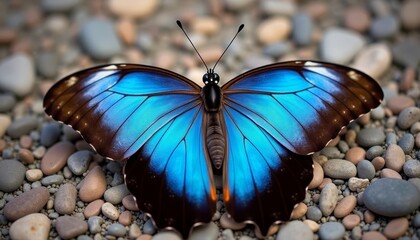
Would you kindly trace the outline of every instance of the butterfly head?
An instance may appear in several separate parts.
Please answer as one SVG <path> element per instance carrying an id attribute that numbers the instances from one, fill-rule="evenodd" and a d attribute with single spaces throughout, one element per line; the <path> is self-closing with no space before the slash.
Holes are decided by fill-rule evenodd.
<path id="1" fill-rule="evenodd" d="M 220 79 L 219 75 L 212 70 L 214 69 L 209 69 L 206 74 L 204 74 L 202 79 L 203 79 L 204 84 L 207 85 L 215 84 L 217 85 L 219 83 Z"/>

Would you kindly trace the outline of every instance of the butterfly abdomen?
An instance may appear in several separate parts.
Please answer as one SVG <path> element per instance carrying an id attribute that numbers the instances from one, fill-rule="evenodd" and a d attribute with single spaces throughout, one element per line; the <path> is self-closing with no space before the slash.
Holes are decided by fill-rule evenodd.
<path id="1" fill-rule="evenodd" d="M 225 154 L 225 139 L 223 131 L 221 126 L 219 113 L 211 112 L 207 114 L 206 133 L 206 142 L 208 153 L 213 164 L 216 169 L 220 169 L 223 163 L 224 158 Z"/>

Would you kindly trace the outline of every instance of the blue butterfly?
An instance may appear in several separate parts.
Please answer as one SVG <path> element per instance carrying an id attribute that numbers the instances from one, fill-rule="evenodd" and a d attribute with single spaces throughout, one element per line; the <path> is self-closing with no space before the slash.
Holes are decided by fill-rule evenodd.
<path id="1" fill-rule="evenodd" d="M 288 220 L 295 205 L 304 199 L 306 189 L 312 178 L 312 160 L 309 154 L 320 150 L 352 120 L 378 106 L 383 97 L 383 92 L 375 80 L 360 71 L 344 66 L 314 61 L 292 61 L 263 66 L 243 73 L 219 88 L 220 76 L 211 68 L 203 75 L 204 88 L 181 75 L 167 70 L 151 66 L 131 64 L 111 64 L 83 70 L 66 77 L 58 82 L 49 90 L 44 99 L 45 113 L 73 127 L 103 156 L 118 160 L 127 159 L 124 170 L 126 185 L 135 198 L 140 209 L 151 216 L 158 227 L 173 229 L 187 237 L 192 227 L 211 221 L 216 209 L 217 194 L 213 174 L 223 174 L 223 200 L 227 211 L 235 221 L 255 224 L 264 235 L 272 224 Z"/>

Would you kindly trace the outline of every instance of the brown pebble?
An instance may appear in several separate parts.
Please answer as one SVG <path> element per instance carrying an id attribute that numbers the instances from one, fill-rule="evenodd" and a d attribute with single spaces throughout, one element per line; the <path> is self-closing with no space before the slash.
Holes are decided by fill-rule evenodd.
<path id="1" fill-rule="evenodd" d="M 349 195 L 345 197 L 340 201 L 339 201 L 335 209 L 334 210 L 334 216 L 337 218 L 342 218 L 346 216 L 351 213 L 356 206 L 357 205 L 357 201 L 356 197 L 352 195 Z"/>
<path id="2" fill-rule="evenodd" d="M 400 9 L 399 15 L 403 26 L 407 29 L 412 30 L 418 29 L 420 26 L 420 16 L 418 11 L 420 8 L 420 2 L 416 0 L 409 0 L 407 1 L 403 1 L 401 6 Z"/>
<path id="3" fill-rule="evenodd" d="M 327 145 L 327 147 L 334 147 L 338 144 L 340 140 L 340 136 L 336 136 L 335 138 L 330 141 Z"/>
<path id="4" fill-rule="evenodd" d="M 305 11 L 314 19 L 320 19 L 326 16 L 330 11 L 329 6 L 326 2 L 322 1 L 309 1 L 305 7 Z"/>
<path id="5" fill-rule="evenodd" d="M 75 186 L 73 184 L 67 183 L 62 185 L 61 185 L 57 192 L 55 194 L 54 205 L 54 209 L 59 213 L 64 215 L 67 214 L 71 214 L 74 210 L 76 207 L 77 190 Z"/>
<path id="6" fill-rule="evenodd" d="M 418 133 L 415 138 L 415 146 L 418 148 L 420 148 L 420 134 Z"/>
<path id="7" fill-rule="evenodd" d="M 366 152 L 363 148 L 359 147 L 352 147 L 347 151 L 345 155 L 345 159 L 351 162 L 355 165 L 356 165 L 361 161 L 365 159 L 365 156 Z"/>
<path id="8" fill-rule="evenodd" d="M 347 131 L 345 135 L 345 140 L 348 144 L 349 146 L 353 146 L 355 143 L 357 134 L 355 130 L 351 129 Z"/>
<path id="9" fill-rule="evenodd" d="M 362 240 L 387 240 L 387 238 L 381 233 L 377 231 L 371 231 L 363 233 L 362 238 Z"/>
<path id="10" fill-rule="evenodd" d="M 118 219 L 118 222 L 125 226 L 129 226 L 132 222 L 132 213 L 129 211 L 125 211 L 121 213 Z"/>
<path id="11" fill-rule="evenodd" d="M 34 163 L 34 158 L 33 154 L 30 150 L 26 149 L 19 149 L 18 156 L 19 159 L 26 164 L 30 164 Z"/>
<path id="12" fill-rule="evenodd" d="M 100 166 L 97 166 L 90 170 L 83 181 L 79 190 L 79 197 L 82 201 L 86 202 L 90 202 L 97 199 L 101 198 L 104 193 L 106 189 L 107 184 L 104 172 Z"/>
<path id="13" fill-rule="evenodd" d="M 390 144 L 386 150 L 384 156 L 385 162 L 385 166 L 388 168 L 395 170 L 396 172 L 400 172 L 402 169 L 405 162 L 405 154 L 401 147 L 398 145 L 394 144 Z"/>
<path id="14" fill-rule="evenodd" d="M 7 144 L 5 140 L 4 139 L 0 139 L 0 152 L 4 150 L 7 146 Z"/>
<path id="15" fill-rule="evenodd" d="M 135 211 L 139 211 L 139 210 L 136 203 L 134 198 L 133 195 L 130 194 L 126 196 L 122 199 L 122 203 L 124 207 L 128 210 Z"/>
<path id="16" fill-rule="evenodd" d="M 62 169 L 66 164 L 67 162 L 67 158 L 76 150 L 73 144 L 69 142 L 65 141 L 61 142 L 59 142 L 55 144 L 47 150 L 44 156 L 41 161 L 41 169 L 45 175 L 51 175 L 56 173 Z"/>
<path id="17" fill-rule="evenodd" d="M 16 39 L 17 35 L 17 32 L 14 30 L 13 29 L 1 28 L 0 31 L 0 44 L 7 44 L 12 42 Z"/>
<path id="18" fill-rule="evenodd" d="M 317 222 L 314 221 L 309 219 L 305 219 L 303 222 L 308 225 L 308 226 L 311 230 L 313 232 L 317 232 L 319 230 L 320 226 Z"/>
<path id="19" fill-rule="evenodd" d="M 193 31 L 206 35 L 211 35 L 219 32 L 220 30 L 220 24 L 218 20 L 216 18 L 212 17 L 198 17 L 193 21 L 192 26 Z"/>
<path id="20" fill-rule="evenodd" d="M 377 157 L 376 157 L 371 161 L 376 171 L 378 171 L 382 169 L 385 165 L 385 159 L 383 157 L 379 156 Z"/>
<path id="21" fill-rule="evenodd" d="M 324 177 L 324 173 L 322 168 L 320 164 L 318 162 L 314 161 L 313 164 L 314 168 L 313 169 L 313 177 L 311 181 L 308 186 L 309 189 L 314 189 L 318 187 L 322 182 Z"/>
<path id="22" fill-rule="evenodd" d="M 380 177 L 383 178 L 391 178 L 402 179 L 401 175 L 397 172 L 392 169 L 386 168 L 385 168 L 381 170 Z"/>
<path id="23" fill-rule="evenodd" d="M 85 218 L 87 219 L 92 216 L 98 216 L 101 211 L 101 208 L 104 203 L 105 202 L 101 199 L 96 199 L 98 200 L 93 201 L 88 204 L 84 210 L 83 215 L 84 213 Z"/>
<path id="24" fill-rule="evenodd" d="M 389 99 L 387 103 L 387 107 L 396 115 L 397 115 L 404 109 L 410 107 L 415 106 L 415 102 L 411 97 L 404 95 L 398 95 Z"/>
<path id="25" fill-rule="evenodd" d="M 19 142 L 20 146 L 23 148 L 27 148 L 27 149 L 31 148 L 32 144 L 33 144 L 33 140 L 30 136 L 26 135 L 24 135 L 20 137 Z"/>
<path id="26" fill-rule="evenodd" d="M 88 228 L 88 224 L 83 220 L 80 218 L 73 216 L 61 216 L 56 219 L 55 226 L 57 232 L 62 239 L 70 239 L 87 232 Z"/>
<path id="27" fill-rule="evenodd" d="M 411 89 L 415 80 L 416 74 L 416 69 L 412 67 L 407 67 L 404 71 L 401 78 L 399 85 L 399 89 L 403 91 L 407 91 Z"/>
<path id="28" fill-rule="evenodd" d="M 116 24 L 116 28 L 119 35 L 123 42 L 129 45 L 131 45 L 135 42 L 136 38 L 136 31 L 134 23 L 132 19 L 128 18 L 121 18 Z"/>
<path id="29" fill-rule="evenodd" d="M 369 13 L 367 9 L 363 7 L 359 6 L 354 6 L 356 7 L 351 7 L 345 10 L 344 15 L 344 23 L 347 28 L 354 30 L 358 32 L 365 32 L 369 27 L 371 22 L 371 18 Z"/>
<path id="30" fill-rule="evenodd" d="M 364 218 L 364 222 L 369 224 L 371 223 L 375 220 L 376 216 L 374 213 L 369 210 L 366 210 L 363 214 Z"/>
<path id="31" fill-rule="evenodd" d="M 356 214 L 350 214 L 343 218 L 342 222 L 343 224 L 347 230 L 350 230 L 359 225 L 361 220 L 359 216 Z"/>
<path id="32" fill-rule="evenodd" d="M 6 218 L 11 221 L 14 221 L 22 217 L 31 213 L 36 213 L 40 211 L 45 205 L 48 201 L 50 195 L 48 189 L 45 187 L 38 187 L 31 190 L 27 192 L 25 192 L 8 202 L 3 209 L 3 213 Z"/>
<path id="33" fill-rule="evenodd" d="M 200 53 L 204 61 L 208 63 L 209 62 L 216 62 L 223 52 L 224 49 L 218 46 L 209 46 L 211 47 L 207 47 L 201 50 Z"/>
<path id="34" fill-rule="evenodd" d="M 284 39 L 289 35 L 291 28 L 291 24 L 289 19 L 285 17 L 279 16 L 275 17 L 269 18 L 260 23 L 256 30 L 259 41 L 264 44 L 269 44 L 274 43 L 280 41 Z M 274 32 L 273 29 L 277 29 Z"/>
<path id="35" fill-rule="evenodd" d="M 401 218 L 396 218 L 387 223 L 383 231 L 383 233 L 387 238 L 392 239 L 396 239 L 404 235 L 406 231 L 407 231 L 409 226 L 409 222 L 407 218 L 403 217 L 399 217 Z"/>
<path id="36" fill-rule="evenodd" d="M 135 239 L 137 240 L 150 240 L 154 237 L 151 235 L 147 234 L 144 234 L 140 235 L 140 236 Z"/>
<path id="37" fill-rule="evenodd" d="M 369 112 L 365 114 L 364 114 L 357 119 L 357 121 L 360 125 L 364 125 L 363 126 L 368 124 L 370 121 L 370 114 Z"/>
<path id="38" fill-rule="evenodd" d="M 318 187 L 319 190 L 322 190 L 325 186 L 326 185 L 333 182 L 332 181 L 330 178 L 324 178 L 321 183 Z"/>
<path id="39" fill-rule="evenodd" d="M 299 219 L 303 217 L 306 213 L 308 208 L 307 205 L 301 202 L 301 203 L 298 204 L 293 210 L 291 215 L 291 219 Z"/>

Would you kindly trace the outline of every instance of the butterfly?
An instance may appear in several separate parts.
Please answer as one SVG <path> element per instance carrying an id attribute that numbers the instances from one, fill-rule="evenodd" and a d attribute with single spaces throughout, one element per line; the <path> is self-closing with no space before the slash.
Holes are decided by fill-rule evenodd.
<path id="1" fill-rule="evenodd" d="M 127 159 L 124 169 L 125 183 L 136 200 L 138 207 L 152 218 L 157 227 L 177 230 L 185 239 L 193 227 L 210 222 L 216 210 L 216 203 L 219 199 L 215 185 L 214 174 L 221 174 L 223 178 L 223 191 L 221 195 L 227 212 L 235 221 L 254 224 L 263 234 L 267 234 L 269 227 L 273 224 L 288 220 L 295 205 L 304 199 L 307 187 L 312 178 L 312 160 L 310 154 L 320 150 L 351 121 L 378 106 L 383 98 L 383 92 L 377 82 L 363 72 L 344 66 L 316 61 L 290 61 L 263 66 L 241 74 L 220 87 L 220 76 L 211 68 L 203 76 L 204 87 L 174 72 L 157 67 L 135 64 L 113 64 L 94 67 L 71 74 L 54 84 L 44 97 L 44 111 L 52 117 L 73 127 L 101 155 L 116 160 Z"/>

